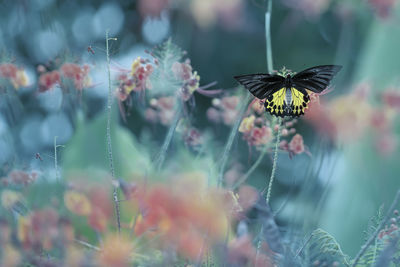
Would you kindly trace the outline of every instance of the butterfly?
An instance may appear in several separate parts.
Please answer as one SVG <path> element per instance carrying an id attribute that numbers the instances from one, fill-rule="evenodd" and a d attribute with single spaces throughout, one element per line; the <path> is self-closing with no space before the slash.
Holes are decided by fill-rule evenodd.
<path id="1" fill-rule="evenodd" d="M 247 89 L 256 97 L 260 99 L 265 99 L 264 105 L 267 111 L 273 115 L 283 117 L 288 116 L 293 117 L 297 117 L 304 114 L 305 109 L 307 109 L 310 101 L 310 97 L 307 90 L 316 93 L 320 93 L 326 89 L 335 75 L 341 70 L 342 66 L 336 65 L 322 65 L 320 66 L 312 67 L 302 71 L 292 76 L 290 74 L 285 77 L 277 74 L 254 74 L 235 76 L 234 78 Z"/>

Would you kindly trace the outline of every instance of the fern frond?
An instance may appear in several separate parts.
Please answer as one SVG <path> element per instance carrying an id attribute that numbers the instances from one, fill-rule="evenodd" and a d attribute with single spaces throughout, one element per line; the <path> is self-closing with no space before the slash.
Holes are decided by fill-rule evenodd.
<path id="1" fill-rule="evenodd" d="M 339 244 L 334 237 L 327 232 L 321 229 L 317 229 L 312 232 L 310 240 L 305 251 L 305 260 L 310 267 L 314 262 L 318 262 L 323 263 L 329 265 L 335 262 L 338 262 L 346 266 L 349 266 L 349 257 L 343 253 Z"/>
<path id="2" fill-rule="evenodd" d="M 184 54 L 183 50 L 172 42 L 170 38 L 168 40 L 159 46 L 153 49 L 152 55 L 157 62 L 157 66 L 154 70 L 150 77 L 151 88 L 152 89 L 148 91 L 153 95 L 167 95 L 176 92 L 182 85 L 182 81 L 177 79 L 172 71 L 172 67 L 174 63 L 183 61 Z"/>

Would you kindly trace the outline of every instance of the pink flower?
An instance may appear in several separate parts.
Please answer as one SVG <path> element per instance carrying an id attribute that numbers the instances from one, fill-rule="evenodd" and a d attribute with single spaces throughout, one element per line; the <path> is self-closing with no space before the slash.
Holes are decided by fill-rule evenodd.
<path id="1" fill-rule="evenodd" d="M 272 137 L 272 132 L 271 128 L 264 126 L 260 128 L 259 127 L 255 127 L 251 132 L 250 143 L 255 146 L 264 145 L 271 141 Z"/>
<path id="2" fill-rule="evenodd" d="M 304 152 L 305 151 L 303 137 L 299 134 L 295 134 L 292 139 L 289 143 L 289 148 L 290 152 L 294 153 L 296 156 L 296 154 L 300 154 Z"/>
<path id="3" fill-rule="evenodd" d="M 41 75 L 40 74 L 39 81 L 39 92 L 43 92 L 52 89 L 56 84 L 60 84 L 61 82 L 61 77 L 59 72 L 55 70 L 55 71 L 48 72 Z"/>
<path id="4" fill-rule="evenodd" d="M 162 11 L 167 8 L 169 4 L 169 0 L 140 0 L 138 4 L 138 8 L 140 13 L 142 16 L 146 16 L 159 17 Z"/>
<path id="5" fill-rule="evenodd" d="M 24 87 L 28 85 L 28 78 L 25 72 L 22 68 L 19 68 L 12 64 L 6 63 L 4 64 L 0 64 L 0 78 L 4 78 L 9 79 L 9 80 L 15 89 L 17 89 L 21 87 Z"/>
<path id="6" fill-rule="evenodd" d="M 208 107 L 207 114 L 207 118 L 211 121 L 215 123 L 219 123 L 221 120 L 221 116 L 220 112 L 215 108 L 211 107 L 209 109 Z"/>
<path id="7" fill-rule="evenodd" d="M 76 64 L 72 63 L 66 63 L 62 65 L 60 69 L 63 76 L 73 81 L 76 89 L 81 90 L 84 88 L 89 86 L 90 82 L 89 76 L 88 76 L 90 69 L 91 68 L 87 65 L 83 65 L 82 67 Z"/>
<path id="8" fill-rule="evenodd" d="M 373 8 L 379 17 L 383 18 L 387 18 L 390 14 L 396 1 L 394 0 L 368 0 L 369 3 Z"/>
<path id="9" fill-rule="evenodd" d="M 384 156 L 389 156 L 393 154 L 395 152 L 398 142 L 396 138 L 393 134 L 387 133 L 386 134 L 380 135 L 376 141 L 376 148 L 379 153 Z"/>
<path id="10" fill-rule="evenodd" d="M 18 69 L 15 65 L 7 63 L 3 64 L 0 64 L 0 77 L 11 79 L 16 78 L 17 73 Z"/>
<path id="11" fill-rule="evenodd" d="M 221 106 L 222 104 L 223 109 L 228 110 L 235 110 L 237 106 L 239 103 L 239 97 L 235 96 L 232 96 L 228 97 L 223 97 L 221 101 Z"/>
<path id="12" fill-rule="evenodd" d="M 383 99 L 384 104 L 391 108 L 395 109 L 396 111 L 400 111 L 400 91 L 390 90 L 385 92 L 384 92 L 382 96 L 382 101 Z"/>

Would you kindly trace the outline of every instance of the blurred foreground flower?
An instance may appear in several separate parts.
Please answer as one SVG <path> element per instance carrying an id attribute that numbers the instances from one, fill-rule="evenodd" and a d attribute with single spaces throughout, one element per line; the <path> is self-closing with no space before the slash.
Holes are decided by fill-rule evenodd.
<path id="1" fill-rule="evenodd" d="M 207 116 L 209 120 L 213 122 L 218 123 L 222 121 L 224 124 L 229 126 L 233 124 L 235 121 L 238 115 L 238 110 L 237 110 L 239 102 L 239 97 L 237 96 L 226 96 L 221 99 L 217 98 L 212 99 L 212 103 L 213 107 L 209 108 L 207 111 Z"/>
<path id="2" fill-rule="evenodd" d="M 90 69 L 89 65 L 85 65 L 81 66 L 77 64 L 73 63 L 64 63 L 59 70 L 46 71 L 46 69 L 44 66 L 40 66 L 38 70 L 40 74 L 39 81 L 39 92 L 44 92 L 53 89 L 57 85 L 61 86 L 62 89 L 66 90 L 69 86 L 69 82 L 72 82 L 74 89 L 79 90 L 90 87 L 91 85 L 91 79 L 89 75 Z"/>
<path id="3" fill-rule="evenodd" d="M 113 213 L 113 209 L 111 199 L 109 198 L 110 192 L 105 187 L 101 186 L 76 186 L 81 189 L 81 191 L 75 190 L 70 190 L 64 193 L 64 202 L 66 207 L 72 212 L 78 215 L 82 216 L 86 216 L 88 220 L 88 224 L 94 229 L 99 232 L 103 232 L 107 229 L 108 225 Z"/>
<path id="4" fill-rule="evenodd" d="M 390 14 L 393 9 L 394 9 L 394 5 L 396 4 L 396 0 L 368 0 L 369 3 L 379 17 L 383 18 L 387 18 Z"/>
<path id="5" fill-rule="evenodd" d="M 82 67 L 76 64 L 72 63 L 65 63 L 61 66 L 60 70 L 61 74 L 64 79 L 68 79 L 72 81 L 74 86 L 76 90 L 81 90 L 90 86 L 91 86 L 91 80 L 89 76 L 90 67 L 86 64 L 82 66 Z"/>
<path id="6" fill-rule="evenodd" d="M 160 184 L 151 186 L 151 187 L 143 185 L 137 189 L 137 193 L 132 200 L 136 206 L 138 202 L 141 212 L 141 214 L 136 222 L 135 229 L 136 235 L 159 236 L 161 241 L 163 241 L 159 244 L 170 249 L 174 249 L 183 255 L 193 260 L 198 259 L 208 246 L 216 242 L 223 240 L 228 229 L 230 212 L 235 209 L 231 207 L 232 203 L 223 191 L 219 191 L 214 189 L 207 189 L 198 182 L 178 180 L 168 185 Z"/>
<path id="7" fill-rule="evenodd" d="M 133 242 L 129 240 L 125 237 L 117 234 L 109 234 L 105 239 L 101 248 L 101 253 L 100 251 L 98 255 L 97 260 L 100 266 L 106 266 L 125 267 L 132 266 Z"/>
<path id="8" fill-rule="evenodd" d="M 13 64 L 7 63 L 2 63 L 4 64 L 0 64 L 0 78 L 3 78 L 8 80 L 12 85 L 15 89 L 19 89 L 20 87 L 24 87 L 28 86 L 29 81 L 26 73 L 24 69 L 18 67 Z"/>

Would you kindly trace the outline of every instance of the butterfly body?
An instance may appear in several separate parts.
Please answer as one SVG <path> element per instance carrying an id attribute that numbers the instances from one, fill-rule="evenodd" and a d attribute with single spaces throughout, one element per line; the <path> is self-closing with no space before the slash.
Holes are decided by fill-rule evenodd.
<path id="1" fill-rule="evenodd" d="M 308 90 L 319 94 L 328 87 L 331 80 L 341 68 L 341 66 L 333 65 L 324 65 L 322 66 L 312 67 L 296 74 L 292 77 L 290 74 L 285 77 L 277 74 L 255 74 L 236 76 L 235 79 L 247 89 L 256 97 L 260 99 L 265 99 L 265 107 L 268 112 L 273 115 L 283 117 L 287 116 L 296 117 L 304 114 L 305 109 L 307 108 L 310 101 Z"/>

